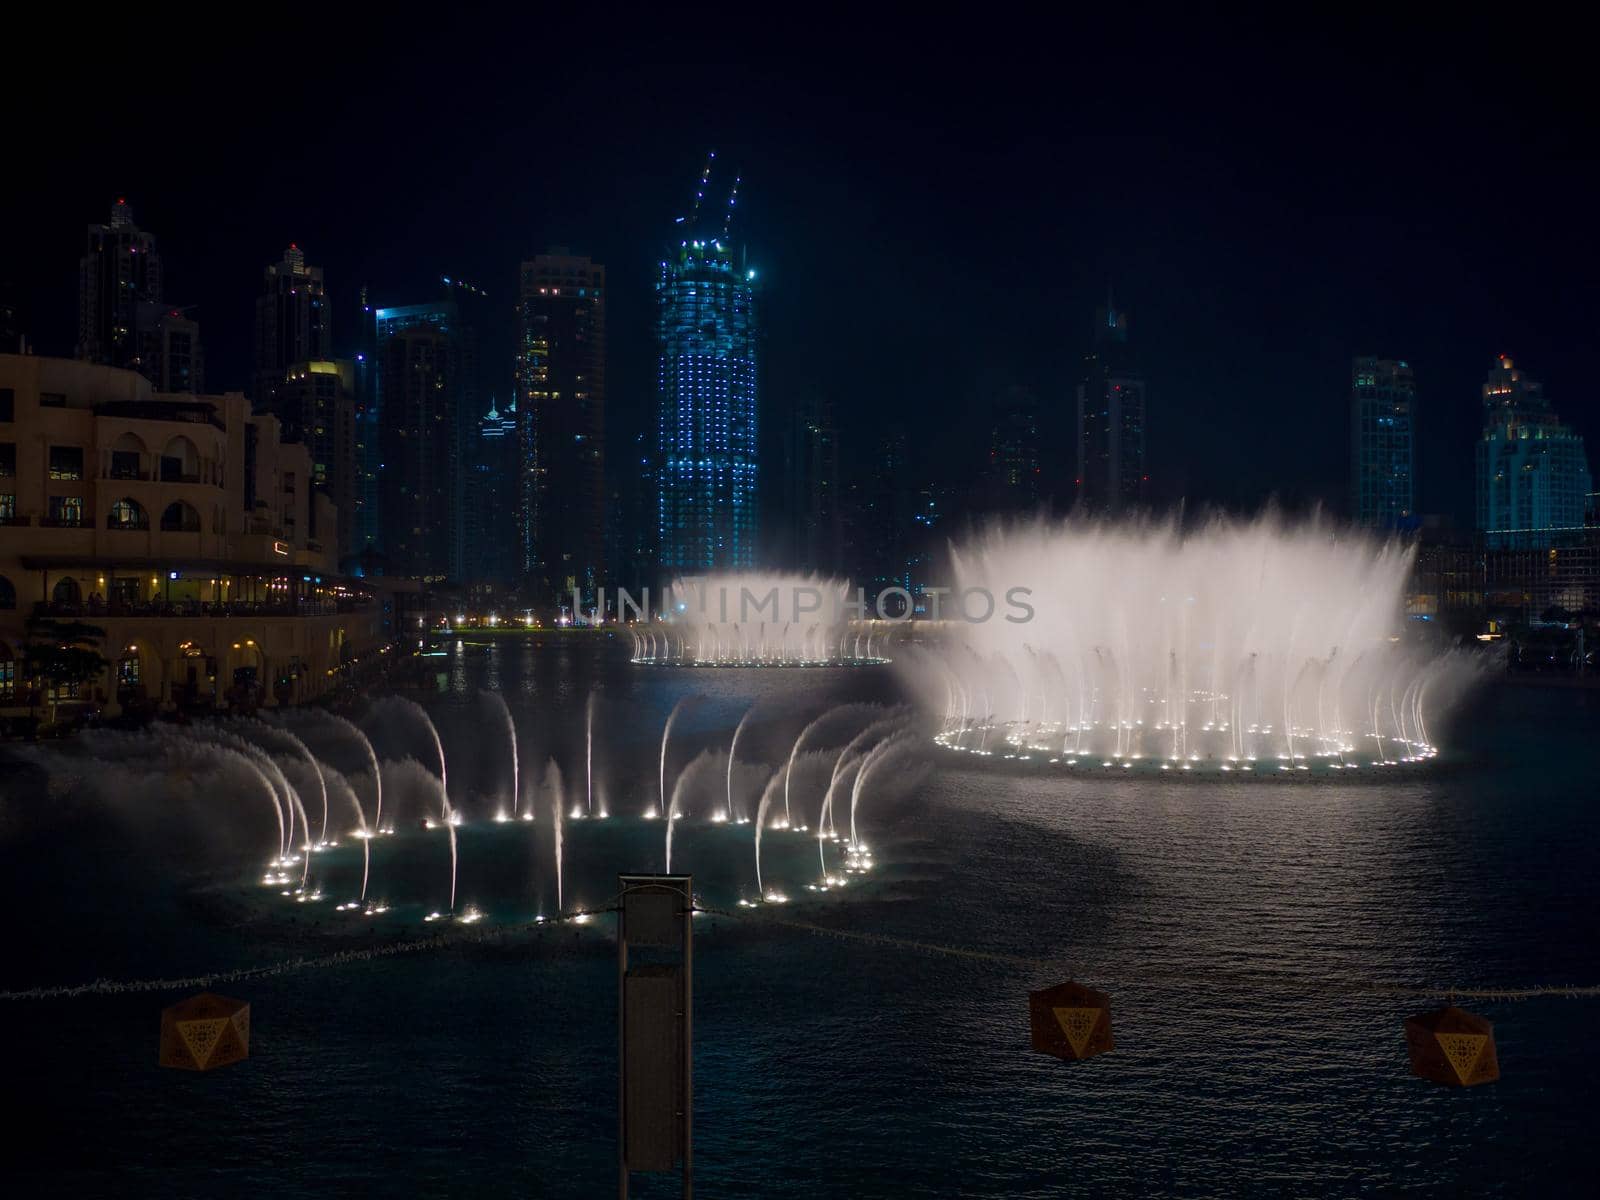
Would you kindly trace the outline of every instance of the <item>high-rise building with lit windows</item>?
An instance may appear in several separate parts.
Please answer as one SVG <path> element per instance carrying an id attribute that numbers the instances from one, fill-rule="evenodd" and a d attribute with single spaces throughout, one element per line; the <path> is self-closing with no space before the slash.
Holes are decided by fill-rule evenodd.
<path id="1" fill-rule="evenodd" d="M 574 588 L 589 600 L 604 583 L 606 504 L 604 465 L 606 305 L 605 266 L 557 247 L 522 264 L 518 313 L 517 386 L 521 571 L 546 599 L 569 602 Z"/>
<path id="2" fill-rule="evenodd" d="M 1586 498 L 1593 484 L 1581 435 L 1562 423 L 1539 383 L 1527 377 L 1509 357 L 1499 356 L 1482 388 L 1484 427 L 1477 448 L 1477 524 L 1489 549 L 1543 548 L 1580 535 L 1585 524 Z"/>
<path id="3" fill-rule="evenodd" d="M 1412 369 L 1403 361 L 1358 356 L 1352 363 L 1351 395 L 1352 449 L 1351 509 L 1357 524 L 1372 528 L 1394 528 L 1416 515 L 1416 443 L 1415 439 L 1416 395 Z"/>
<path id="4" fill-rule="evenodd" d="M 758 324 L 756 308 L 756 275 L 729 237 L 738 184 L 735 180 L 725 209 L 711 214 L 703 203 L 710 176 L 709 162 L 690 215 L 677 221 L 676 236 L 659 262 L 657 313 L 659 338 L 657 451 L 659 460 L 657 519 L 660 566 L 667 571 L 752 567 L 755 563 L 759 522 L 758 387 Z"/>

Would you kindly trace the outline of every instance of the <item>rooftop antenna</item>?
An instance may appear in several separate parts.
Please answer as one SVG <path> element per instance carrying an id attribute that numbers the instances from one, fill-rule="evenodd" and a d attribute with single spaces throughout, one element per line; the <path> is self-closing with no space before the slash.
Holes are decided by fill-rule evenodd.
<path id="1" fill-rule="evenodd" d="M 733 187 L 728 198 L 725 220 L 721 235 L 722 239 L 727 239 L 729 235 L 741 178 L 736 176 Z"/>
<path id="2" fill-rule="evenodd" d="M 708 185 L 715 156 L 715 151 L 710 151 L 698 183 L 695 197 L 688 222 L 690 229 L 693 229 Z"/>

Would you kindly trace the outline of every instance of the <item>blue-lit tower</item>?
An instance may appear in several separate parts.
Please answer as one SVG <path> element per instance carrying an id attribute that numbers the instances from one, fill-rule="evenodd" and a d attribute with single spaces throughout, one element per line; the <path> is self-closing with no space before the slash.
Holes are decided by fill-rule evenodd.
<path id="1" fill-rule="evenodd" d="M 667 571 L 752 567 L 755 563 L 758 521 L 758 326 L 755 305 L 756 275 L 729 239 L 739 182 L 735 180 L 724 212 L 708 217 L 703 202 L 713 166 L 708 159 L 690 215 L 677 221 L 677 235 L 661 260 L 657 296 L 659 338 L 657 523 L 660 566 Z"/>

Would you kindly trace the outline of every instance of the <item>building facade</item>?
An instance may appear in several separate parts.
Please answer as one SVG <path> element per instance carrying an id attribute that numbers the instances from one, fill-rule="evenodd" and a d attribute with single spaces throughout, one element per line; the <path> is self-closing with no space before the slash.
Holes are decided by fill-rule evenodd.
<path id="1" fill-rule="evenodd" d="M 1351 382 L 1351 508 L 1357 524 L 1370 528 L 1391 529 L 1411 520 L 1417 514 L 1416 487 L 1416 396 L 1413 372 L 1405 361 L 1360 356 L 1353 360 Z"/>
<path id="2" fill-rule="evenodd" d="M 707 236 L 687 225 L 689 232 L 661 260 L 657 291 L 658 328 L 661 348 L 658 369 L 658 545 L 664 571 L 753 567 L 756 561 L 759 518 L 758 387 L 759 345 L 755 275 L 725 236 Z"/>
<path id="3" fill-rule="evenodd" d="M 1561 422 L 1540 384 L 1518 369 L 1510 358 L 1499 356 L 1482 388 L 1484 426 L 1477 448 L 1477 525 L 1489 549 L 1513 548 L 1540 549 L 1566 544 L 1583 533 L 1587 495 L 1593 486 L 1582 437 Z"/>
<path id="4" fill-rule="evenodd" d="M 104 631 L 99 650 L 111 663 L 105 675 L 47 699 L 102 704 L 112 713 L 123 707 L 247 707 L 304 701 L 326 693 L 361 657 L 377 653 L 384 638 L 380 611 L 334 575 L 334 546 L 312 535 L 313 526 L 333 527 L 332 505 L 310 488 L 311 457 L 303 446 L 283 441 L 276 417 L 253 413 L 244 395 L 166 395 L 135 372 L 69 360 L 0 354 L 0 713 L 28 711 L 41 697 L 21 676 L 21 660 L 39 621 L 84 623 Z"/>
<path id="5" fill-rule="evenodd" d="M 588 602 L 603 584 L 606 561 L 605 413 L 606 381 L 606 268 L 583 257 L 555 250 L 522 263 L 518 312 L 517 399 L 520 456 L 519 509 L 523 573 L 542 599 L 569 602 L 575 588 Z"/>
<path id="6" fill-rule="evenodd" d="M 1145 506 L 1148 498 L 1148 477 L 1145 460 L 1146 434 L 1146 383 L 1136 364 L 1130 343 L 1128 316 L 1109 300 L 1106 306 L 1096 311 L 1092 350 L 1086 357 L 1083 377 L 1077 389 L 1075 501 L 1079 506 L 1095 512 L 1116 513 Z"/>

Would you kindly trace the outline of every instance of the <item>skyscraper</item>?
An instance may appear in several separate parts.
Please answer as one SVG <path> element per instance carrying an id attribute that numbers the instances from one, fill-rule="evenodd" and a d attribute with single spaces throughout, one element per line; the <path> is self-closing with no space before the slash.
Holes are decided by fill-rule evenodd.
<path id="1" fill-rule="evenodd" d="M 1511 358 L 1499 356 L 1482 388 L 1484 427 L 1477 449 L 1477 524 L 1489 548 L 1542 548 L 1584 529 L 1585 505 L 1592 483 L 1582 438 L 1560 420 L 1540 385 L 1515 367 Z"/>
<path id="2" fill-rule="evenodd" d="M 507 515 L 517 513 L 519 481 L 519 419 L 514 403 L 502 414 L 491 399 L 489 411 L 478 424 L 468 485 L 466 578 L 477 583 L 506 584 L 521 576 L 520 539 L 507 536 Z"/>
<path id="3" fill-rule="evenodd" d="M 991 427 L 988 468 L 989 502 L 997 511 L 1024 511 L 1037 507 L 1040 499 L 1039 408 L 1036 396 L 1025 387 L 1011 386 L 995 400 Z"/>
<path id="4" fill-rule="evenodd" d="M 135 317 L 137 356 L 131 364 L 150 380 L 156 391 L 178 393 L 204 393 L 204 356 L 198 325 L 184 310 L 160 305 L 152 301 L 142 301 L 137 307 Z"/>
<path id="5" fill-rule="evenodd" d="M 659 462 L 657 518 L 661 567 L 668 571 L 751 567 L 755 564 L 758 522 L 758 326 L 755 305 L 755 272 L 733 248 L 729 233 L 739 184 L 735 181 L 724 213 L 708 214 L 703 203 L 712 165 L 708 162 L 690 215 L 677 221 L 677 236 L 661 260 L 656 292 L 659 336 L 657 453 Z"/>
<path id="6" fill-rule="evenodd" d="M 569 601 L 575 587 L 589 600 L 604 581 L 606 498 L 604 473 L 605 417 L 606 284 L 604 266 L 559 248 L 521 264 L 517 372 L 521 483 L 519 499 L 523 572 L 532 578 L 542 598 Z"/>
<path id="7" fill-rule="evenodd" d="M 289 365 L 273 389 L 273 413 L 278 417 L 284 438 L 305 445 L 310 454 L 312 485 L 331 499 L 337 511 L 337 529 L 313 529 L 312 534 L 325 545 L 336 540 L 338 557 L 343 559 L 358 551 L 356 528 L 360 482 L 357 455 L 355 363 L 349 360 L 314 360 Z"/>
<path id="8" fill-rule="evenodd" d="M 466 482 L 468 442 L 463 433 L 465 420 L 477 421 L 462 349 L 466 340 L 453 303 L 446 302 L 376 309 L 374 317 L 377 375 L 374 404 L 380 452 L 377 485 L 381 523 L 381 548 L 389 573 L 423 579 L 462 579 L 465 571 Z"/>
<path id="9" fill-rule="evenodd" d="M 1351 398 L 1351 500 L 1352 514 L 1359 525 L 1375 528 L 1393 528 L 1416 513 L 1415 475 L 1416 465 L 1415 442 L 1416 400 L 1413 372 L 1405 361 L 1358 357 L 1352 363 Z"/>
<path id="10" fill-rule="evenodd" d="M 791 414 L 786 445 L 784 515 L 788 518 L 787 551 L 795 566 L 805 571 L 836 575 L 842 570 L 843 539 L 839 433 L 833 418 L 832 404 L 823 396 L 811 396 L 797 405 Z"/>
<path id="11" fill-rule="evenodd" d="M 331 361 L 333 357 L 331 338 L 331 308 L 321 268 L 306 266 L 304 253 L 292 242 L 280 262 L 264 268 L 263 291 L 256 301 L 254 366 L 252 399 L 257 409 L 280 414 L 275 397 L 290 365 L 314 361 Z"/>
<path id="12" fill-rule="evenodd" d="M 1077 390 L 1077 465 L 1075 488 L 1077 504 L 1095 511 L 1114 513 L 1144 505 L 1149 494 L 1145 460 L 1146 385 L 1129 346 L 1128 317 L 1109 298 L 1106 307 L 1097 310 L 1092 351 L 1085 358 L 1084 377 Z"/>
<path id="13" fill-rule="evenodd" d="M 80 264 L 77 357 L 86 361 L 122 367 L 138 367 L 141 351 L 137 330 L 140 303 L 162 304 L 162 266 L 153 235 L 138 229 L 126 199 L 118 199 L 111 210 L 109 223 L 88 225 L 85 248 Z"/>

